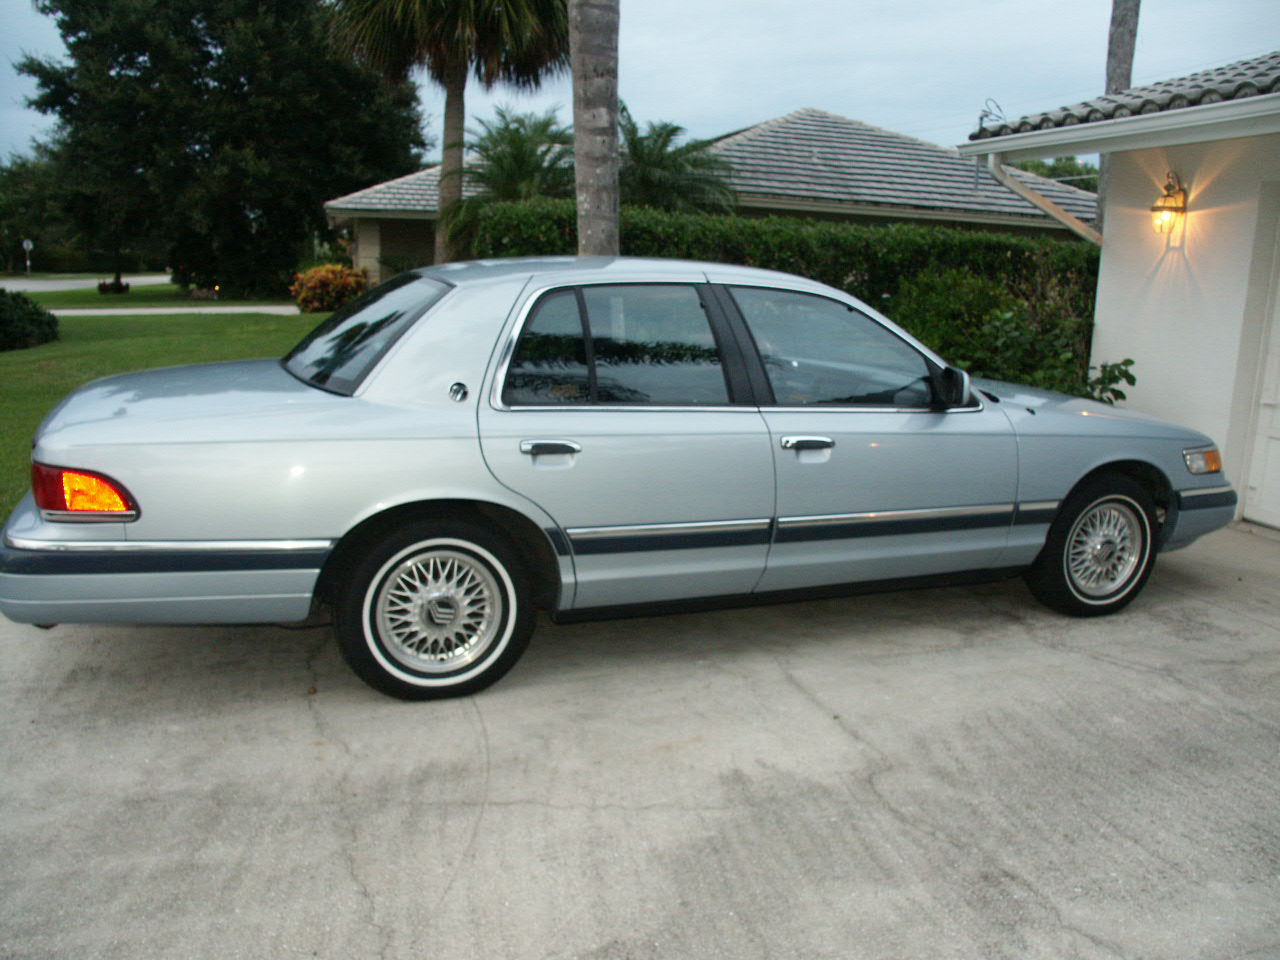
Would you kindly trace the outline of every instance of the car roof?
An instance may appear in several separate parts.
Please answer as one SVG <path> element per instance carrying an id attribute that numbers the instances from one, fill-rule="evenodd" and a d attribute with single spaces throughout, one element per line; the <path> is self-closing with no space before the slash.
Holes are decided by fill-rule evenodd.
<path id="1" fill-rule="evenodd" d="M 674 259 L 588 256 L 562 256 L 558 257 L 530 257 L 456 262 L 421 268 L 416 273 L 458 285 L 468 285 L 523 278 L 560 283 L 641 280 L 679 280 L 705 282 L 710 274 L 719 282 L 810 284 L 816 289 L 825 289 L 821 284 L 781 272 L 757 268 Z"/>

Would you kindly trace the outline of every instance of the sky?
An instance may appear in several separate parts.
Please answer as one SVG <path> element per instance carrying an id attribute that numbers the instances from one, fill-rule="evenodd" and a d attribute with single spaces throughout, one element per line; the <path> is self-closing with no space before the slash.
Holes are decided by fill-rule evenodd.
<path id="1" fill-rule="evenodd" d="M 637 121 L 673 121 L 698 138 L 717 137 L 809 106 L 947 146 L 965 142 L 989 98 L 1011 119 L 1086 100 L 1102 93 L 1111 0 L 621 0 L 620 94 Z M 1275 0 L 1142 0 L 1133 76 L 1134 86 L 1169 79 L 1280 49 L 1280 7 Z M 35 87 L 12 66 L 25 53 L 60 59 L 65 53 L 52 19 L 37 14 L 29 0 L 0 0 L 0 159 L 30 151 L 31 139 L 49 136 L 52 121 L 23 105 Z M 468 90 L 468 122 L 491 118 L 497 104 L 523 112 L 557 111 L 565 124 L 572 120 L 571 84 L 565 75 L 531 96 L 506 89 Z M 438 144 L 443 111 L 443 93 L 426 81 L 420 86 L 427 133 Z"/>

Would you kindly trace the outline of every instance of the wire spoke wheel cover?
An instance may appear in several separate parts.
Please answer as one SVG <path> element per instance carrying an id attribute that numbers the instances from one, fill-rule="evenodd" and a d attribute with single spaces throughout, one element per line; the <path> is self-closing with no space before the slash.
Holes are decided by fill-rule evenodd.
<path id="1" fill-rule="evenodd" d="M 378 582 L 370 611 L 388 653 L 403 665 L 425 673 L 449 673 L 476 661 L 495 643 L 504 622 L 504 592 L 492 570 L 471 554 L 443 547 L 410 555 L 392 566 Z"/>
<path id="2" fill-rule="evenodd" d="M 1122 609 L 1140 592 L 1154 567 L 1157 511 L 1153 494 L 1131 477 L 1106 473 L 1085 483 L 1064 502 L 1047 535 L 1043 550 L 1024 576 L 1028 586 L 1039 601 L 1060 612 L 1075 616 L 1094 616 L 1112 613 Z"/>
<path id="3" fill-rule="evenodd" d="M 1085 598 L 1106 598 L 1125 588 L 1143 562 L 1147 548 L 1145 519 L 1136 506 L 1122 500 L 1106 500 L 1095 504 L 1081 514 L 1070 531 L 1064 556 L 1065 571 L 1073 590 Z"/>
<path id="4" fill-rule="evenodd" d="M 376 689 L 399 698 L 415 700 L 464 695 L 487 687 L 509 671 L 526 648 L 535 623 L 528 573 L 511 544 L 490 528 L 461 520 L 441 519 L 413 522 L 370 544 L 347 578 L 335 611 L 335 632 L 342 655 L 359 676 Z"/>

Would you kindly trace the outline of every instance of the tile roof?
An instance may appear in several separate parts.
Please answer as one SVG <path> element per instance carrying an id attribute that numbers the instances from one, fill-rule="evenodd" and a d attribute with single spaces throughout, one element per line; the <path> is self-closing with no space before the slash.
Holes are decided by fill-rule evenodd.
<path id="1" fill-rule="evenodd" d="M 364 212 L 390 214 L 400 213 L 417 216 L 424 214 L 434 215 L 437 211 L 439 186 L 439 165 L 378 184 L 326 202 L 324 207 L 332 213 Z M 464 181 L 463 196 L 470 196 L 476 192 L 476 188 Z"/>
<path id="2" fill-rule="evenodd" d="M 820 110 L 803 109 L 720 139 L 713 148 L 733 165 L 730 181 L 742 206 L 761 206 L 760 198 L 809 201 L 836 207 L 858 208 L 860 214 L 883 210 L 945 211 L 958 219 L 973 217 L 1017 218 L 1057 226 L 1046 214 L 996 181 L 984 166 L 960 157 L 955 150 Z M 1082 220 L 1094 219 L 1097 199 L 1092 193 L 1016 170 L 1014 175 Z"/>
<path id="3" fill-rule="evenodd" d="M 951 221 L 977 220 L 1057 226 L 1045 213 L 999 184 L 983 166 L 947 148 L 816 109 L 803 109 L 718 139 L 711 148 L 730 162 L 734 171 L 728 176 L 743 208 L 791 212 L 818 207 L 824 212 L 898 217 L 912 215 L 928 220 L 931 213 Z M 435 216 L 438 192 L 438 166 L 330 200 L 324 205 L 332 215 Z M 1016 170 L 1014 174 L 1082 220 L 1092 220 L 1096 212 L 1095 194 Z"/>
<path id="4" fill-rule="evenodd" d="M 1015 121 L 997 121 L 993 126 L 982 126 L 968 138 L 973 140 L 1162 112 L 1280 92 L 1280 50 L 1257 58 L 1237 62 L 1151 85 L 1131 88 L 1113 95 L 1102 96 L 1082 103 L 1024 117 Z"/>

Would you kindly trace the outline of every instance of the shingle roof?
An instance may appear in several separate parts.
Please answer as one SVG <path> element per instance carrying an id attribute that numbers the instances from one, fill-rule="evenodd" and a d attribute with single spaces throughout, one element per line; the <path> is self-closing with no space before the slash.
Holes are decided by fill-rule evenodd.
<path id="1" fill-rule="evenodd" d="M 1051 222 L 1049 216 L 1003 186 L 983 167 L 958 155 L 954 150 L 821 110 L 803 109 L 718 140 L 714 149 L 734 166 L 730 181 L 743 206 L 755 206 L 757 198 L 791 199 L 861 208 L 859 212 L 874 212 L 874 208 L 940 211 L 976 217 L 1025 217 L 1034 223 Z M 1095 194 L 1017 170 L 1014 175 L 1082 220 L 1093 220 L 1096 210 Z"/>
<path id="2" fill-rule="evenodd" d="M 1045 213 L 999 184 L 985 168 L 947 148 L 816 109 L 803 109 L 718 139 L 712 148 L 732 164 L 730 181 L 744 208 L 783 210 L 816 206 L 829 213 L 898 216 L 914 213 L 926 220 L 931 212 L 952 220 L 1020 221 L 1056 226 Z M 438 166 L 328 201 L 325 208 L 334 215 L 435 216 L 437 206 Z M 1093 220 L 1097 202 L 1094 194 L 1016 170 L 1014 174 L 1082 220 Z"/>
<path id="3" fill-rule="evenodd" d="M 981 127 L 968 138 L 974 140 L 1161 112 L 1280 92 L 1280 50 L 1257 58 L 1237 62 L 1147 86 L 1135 87 L 1113 95 L 1103 96 L 1082 103 L 1024 117 L 1019 120 Z"/>

